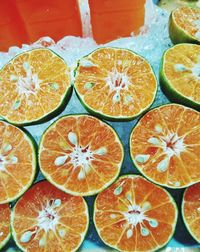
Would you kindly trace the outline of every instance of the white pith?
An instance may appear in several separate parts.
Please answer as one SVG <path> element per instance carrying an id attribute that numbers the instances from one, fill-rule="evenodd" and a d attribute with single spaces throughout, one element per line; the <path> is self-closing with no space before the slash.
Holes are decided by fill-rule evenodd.
<path id="1" fill-rule="evenodd" d="M 165 154 L 170 158 L 175 155 L 178 156 L 180 156 L 180 153 L 185 151 L 186 149 L 186 145 L 184 143 L 184 137 L 180 137 L 175 133 L 171 132 L 165 137 L 160 137 L 161 141 L 161 147 L 162 147 Z M 174 146 L 170 147 L 168 146 L 169 142 L 170 143 Z"/>
<path id="2" fill-rule="evenodd" d="M 142 236 L 148 236 L 150 233 L 149 229 L 144 225 L 144 221 L 147 221 L 152 228 L 156 228 L 159 224 L 157 220 L 155 219 L 149 218 L 148 215 L 147 210 L 148 212 L 151 208 L 151 204 L 147 201 L 143 202 L 141 206 L 136 204 L 132 199 L 131 193 L 126 193 L 127 197 L 127 199 L 129 202 L 128 208 L 128 212 L 122 212 L 125 220 L 126 218 L 127 223 L 125 227 L 129 227 L 128 228 L 126 232 L 126 235 L 128 239 L 132 237 L 134 232 L 134 229 L 139 225 L 140 232 Z M 114 195 L 118 196 L 122 193 L 123 189 L 123 183 L 121 183 L 114 191 Z M 117 217 L 114 213 L 109 216 L 113 219 Z"/>
<path id="3" fill-rule="evenodd" d="M 6 165 L 15 164 L 19 161 L 18 160 L 17 156 L 12 155 L 11 150 L 12 152 L 13 147 L 9 144 L 4 144 L 2 148 L 2 151 L 0 153 L 0 170 L 1 172 L 5 172 L 7 171 L 6 169 Z"/>
<path id="4" fill-rule="evenodd" d="M 87 147 L 83 148 L 80 146 L 75 146 L 73 151 L 71 152 L 69 156 L 70 158 L 70 163 L 72 164 L 74 168 L 76 168 L 80 166 L 82 167 L 81 171 L 79 173 L 78 178 L 79 180 L 84 179 L 86 175 L 90 170 L 90 165 L 92 160 L 94 160 L 93 152 L 88 148 L 86 151 L 87 152 L 83 152 L 84 148 L 85 150 L 86 148 Z"/>
<path id="5" fill-rule="evenodd" d="M 133 211 L 133 213 L 129 213 L 129 212 L 126 213 L 124 213 L 124 215 L 128 222 L 130 224 L 134 227 L 136 227 L 136 225 L 143 222 L 146 218 L 144 212 L 145 211 L 142 211 L 141 207 L 137 205 L 130 205 L 129 207 L 129 211 Z"/>
<path id="6" fill-rule="evenodd" d="M 115 91 L 115 93 L 113 97 L 113 103 L 115 103 L 120 102 L 121 98 L 120 96 L 121 90 L 125 89 L 126 91 L 128 88 L 128 87 L 130 84 L 129 78 L 125 72 L 122 73 L 118 72 L 116 68 L 114 68 L 111 70 L 113 71 L 108 73 L 108 77 L 105 80 L 110 89 L 110 93 L 111 92 Z M 126 99 L 126 103 L 130 102 L 133 100 L 131 96 L 127 96 Z M 117 62 L 120 63 L 120 61 Z"/>
<path id="7" fill-rule="evenodd" d="M 109 87 L 110 91 L 110 93 L 115 92 L 112 99 L 113 103 L 116 103 L 121 101 L 121 95 L 120 97 L 121 91 L 123 89 L 127 90 L 130 83 L 128 75 L 127 76 L 126 71 L 122 72 L 122 73 L 118 71 L 116 67 L 114 67 L 111 72 L 109 72 L 107 78 L 106 76 L 105 81 Z M 98 66 L 92 62 L 88 59 L 83 58 L 80 62 L 80 65 L 87 68 L 88 67 L 89 67 Z M 124 102 L 126 105 L 133 101 L 133 97 L 129 95 L 126 95 Z M 87 90 L 91 89 L 93 87 L 93 83 L 85 83 L 84 88 Z M 122 60 L 118 60 L 117 63 L 118 65 L 122 65 Z"/>
<path id="8" fill-rule="evenodd" d="M 90 148 L 90 146 L 82 146 L 78 143 L 78 139 L 77 134 L 73 132 L 69 132 L 68 136 L 68 139 L 73 146 L 72 145 L 72 150 L 71 152 L 61 156 L 57 156 L 54 162 L 55 166 L 62 166 L 67 163 L 72 164 L 73 168 L 76 169 L 80 167 L 80 170 L 78 176 L 78 180 L 80 180 L 85 179 L 87 174 L 90 172 L 91 168 L 91 161 L 95 159 L 95 155 L 102 155 L 106 154 L 107 151 L 105 147 L 102 147 L 97 150 L 93 150 L 93 152 Z"/>
<path id="9" fill-rule="evenodd" d="M 178 72 L 182 72 L 187 71 L 193 75 L 193 76 L 199 80 L 200 80 L 200 54 L 198 57 L 198 61 L 197 63 L 193 63 L 193 66 L 191 67 L 187 67 L 183 64 L 175 64 L 174 67 L 175 71 Z"/>
<path id="10" fill-rule="evenodd" d="M 41 80 L 39 79 L 37 74 L 33 74 L 32 71 L 31 67 L 28 62 L 24 62 L 23 67 L 26 73 L 26 75 L 25 77 L 21 76 L 17 77 L 18 76 L 11 75 L 10 78 L 11 81 L 15 81 L 17 85 L 17 90 L 19 95 L 25 95 L 27 99 L 32 93 L 32 95 L 36 95 L 36 89 L 37 91 L 40 87 Z"/>
<path id="11" fill-rule="evenodd" d="M 57 213 L 57 208 L 61 206 L 62 203 L 60 199 L 54 199 L 56 200 L 47 201 L 46 205 L 42 210 L 38 212 L 37 223 L 34 229 L 23 232 L 20 238 L 20 242 L 25 243 L 27 243 L 31 241 L 37 233 L 39 233 L 40 230 L 44 230 L 46 235 L 47 233 L 51 230 L 54 232 L 56 232 L 56 227 L 59 222 L 59 217 Z M 41 247 L 45 246 L 46 238 L 46 236 L 45 234 L 39 241 L 39 246 Z M 58 230 L 61 232 L 58 232 L 63 239 L 63 232 L 65 232 L 61 229 Z"/>
<path id="12" fill-rule="evenodd" d="M 184 142 L 184 136 L 178 136 L 177 132 L 164 133 L 161 125 L 155 125 L 154 130 L 159 133 L 155 136 L 153 136 L 148 139 L 147 138 L 147 143 L 149 143 L 154 147 L 162 149 L 162 151 L 158 158 L 160 158 L 160 159 L 156 166 L 157 171 L 160 173 L 166 172 L 169 169 L 170 165 L 170 161 L 173 156 L 180 158 L 180 154 L 185 151 L 187 151 L 187 146 Z M 142 154 L 137 154 L 135 157 L 136 162 L 142 165 L 149 161 L 150 162 L 154 162 L 155 160 L 154 155 L 150 154 L 146 154 L 140 153 Z M 181 185 L 180 181 L 176 181 L 175 180 L 174 185 L 178 187 Z"/>

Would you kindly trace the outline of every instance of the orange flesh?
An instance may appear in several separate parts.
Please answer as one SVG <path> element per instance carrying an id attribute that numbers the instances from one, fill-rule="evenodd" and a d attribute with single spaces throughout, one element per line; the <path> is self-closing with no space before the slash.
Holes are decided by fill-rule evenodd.
<path id="1" fill-rule="evenodd" d="M 5 241 L 8 237 L 10 233 L 10 211 L 11 213 L 10 209 L 9 204 L 2 204 L 4 205 L 0 205 L 0 248 L 1 246 Z"/>
<path id="2" fill-rule="evenodd" d="M 31 141 L 21 130 L 16 127 L 2 121 L 0 121 L 0 203 L 10 202 L 20 196 L 21 192 L 30 184 L 33 179 L 35 172 L 36 167 L 34 150 Z"/>
<path id="3" fill-rule="evenodd" d="M 200 183 L 198 183 L 186 189 L 183 200 L 183 215 L 185 223 L 186 223 L 187 227 L 194 238 L 199 242 L 200 242 Z"/>
<path id="4" fill-rule="evenodd" d="M 12 225 L 14 229 L 14 234 L 16 242 L 24 249 L 30 251 L 45 251 L 45 249 L 49 248 L 53 251 L 74 251 L 79 247 L 83 240 L 87 230 L 88 222 L 88 217 L 87 206 L 83 198 L 69 195 L 59 190 L 46 181 L 43 181 L 36 184 L 22 196 L 15 206 L 13 215 Z M 39 219 L 39 214 L 42 210 L 47 212 L 43 220 L 45 221 L 57 220 L 54 226 L 54 228 L 45 230 L 40 224 Z M 28 242 L 22 242 L 21 236 L 29 231 L 34 232 Z M 55 207 L 54 205 L 57 199 L 61 202 Z M 40 241 L 46 241 L 43 243 Z"/>
<path id="5" fill-rule="evenodd" d="M 164 189 L 158 187 L 139 176 L 129 175 L 120 178 L 119 180 L 107 189 L 98 195 L 95 204 L 95 211 L 94 220 L 98 232 L 103 241 L 110 246 L 122 251 L 154 251 L 168 242 L 174 230 L 177 216 L 177 211 L 174 203 L 172 199 Z M 139 215 L 142 211 L 147 218 L 157 221 L 157 226 L 152 227 L 146 219 L 140 222 L 134 224 L 128 220 L 126 214 L 128 213 L 132 214 L 133 219 L 135 214 L 139 220 Z M 142 232 L 142 227 L 148 229 L 149 234 L 145 236 Z M 121 191 L 116 194 L 116 189 L 121 187 Z M 135 206 L 139 207 L 136 212 Z M 141 209 L 147 209 L 144 211 Z"/>
<path id="6" fill-rule="evenodd" d="M 99 120 L 93 117 L 84 115 L 79 115 L 75 116 L 68 116 L 60 119 L 47 130 L 43 136 L 39 152 L 39 157 L 40 167 L 44 175 L 57 186 L 64 191 L 79 195 L 85 195 L 94 194 L 101 190 L 115 179 L 120 170 L 123 157 L 123 148 L 119 139 L 111 127 Z M 67 155 L 67 159 L 62 163 L 58 164 L 55 163 L 58 158 Z M 68 135 L 73 134 L 77 137 L 77 142 L 74 144 Z M 76 151 L 77 147 L 79 150 L 78 155 L 76 159 L 78 164 L 72 156 Z M 81 161 L 81 156 L 83 157 L 84 161 Z"/>
<path id="7" fill-rule="evenodd" d="M 36 49 L 23 53 L 16 57 L 6 65 L 4 67 L 0 72 L 0 88 L 1 92 L 0 103 L 0 115 L 9 121 L 21 124 L 38 120 L 55 110 L 61 103 L 70 86 L 69 68 L 66 65 L 64 61 L 48 49 Z"/>
<path id="8" fill-rule="evenodd" d="M 150 106 L 154 99 L 157 86 L 156 79 L 148 62 L 139 56 L 130 51 L 124 49 L 102 48 L 95 51 L 80 61 L 76 76 L 75 87 L 81 99 L 88 107 L 96 112 L 109 117 L 122 118 L 130 118 L 139 114 L 148 107 Z M 84 66 L 84 61 L 90 62 L 93 66 Z M 86 88 L 89 83 L 92 84 L 90 88 Z"/>
<path id="9" fill-rule="evenodd" d="M 130 36 L 132 32 L 139 33 L 139 29 L 144 25 L 145 7 L 145 0 L 133 0 L 135 1 L 129 0 L 116 0 L 113 4 L 113 0 L 89 0 L 91 20 L 93 35 L 95 40 L 99 43 L 105 43 L 112 40 L 116 39 L 120 37 L 126 37 Z"/>
<path id="10" fill-rule="evenodd" d="M 197 8 L 184 7 L 176 9 L 173 13 L 173 18 L 176 24 L 189 35 L 200 41 L 200 38 L 198 34 L 198 36 L 195 34 L 199 33 L 200 28 L 199 25 L 200 13 L 200 9 L 198 8 Z M 197 23 L 194 22 L 196 21 Z"/>
<path id="11" fill-rule="evenodd" d="M 200 61 L 200 45 L 179 44 L 181 45 L 177 45 L 170 49 L 165 53 L 163 67 L 164 74 L 170 85 L 178 92 L 187 98 L 191 99 L 195 102 L 200 103 L 200 93 L 199 84 L 200 80 L 199 79 L 200 73 L 199 69 Z M 181 64 L 186 68 L 183 70 L 179 71 L 175 68 Z"/>
<path id="12" fill-rule="evenodd" d="M 178 105 L 172 104 L 170 105 L 162 106 L 150 111 L 144 116 L 142 118 L 132 132 L 130 140 L 131 156 L 138 169 L 147 177 L 153 181 L 162 185 L 173 188 L 178 188 L 185 187 L 200 180 L 200 176 L 199 172 L 200 168 L 199 158 L 200 144 L 200 113 L 194 110 Z M 141 157 L 145 158 L 142 162 Z"/>

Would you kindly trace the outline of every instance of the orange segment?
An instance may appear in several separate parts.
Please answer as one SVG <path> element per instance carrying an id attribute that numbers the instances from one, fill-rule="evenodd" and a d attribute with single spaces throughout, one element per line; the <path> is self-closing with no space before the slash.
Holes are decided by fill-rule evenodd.
<path id="1" fill-rule="evenodd" d="M 15 206 L 12 215 L 12 225 L 14 238 L 17 244 L 22 250 L 35 251 L 44 251 L 49 248 L 53 251 L 76 251 L 83 241 L 84 237 L 86 234 L 89 220 L 87 207 L 86 203 L 82 197 L 74 197 L 59 190 L 46 181 L 42 181 L 37 183 L 22 196 Z"/>
<path id="2" fill-rule="evenodd" d="M 8 170 L 6 170 L 6 173 L 1 175 L 2 177 L 2 184 L 4 185 L 4 189 L 7 195 L 6 200 L 6 201 L 10 202 L 11 201 L 10 199 L 16 198 L 16 195 L 21 195 L 23 189 L 23 185 L 11 174 L 10 175 Z M 30 176 L 29 179 L 30 181 Z"/>
<path id="3" fill-rule="evenodd" d="M 68 197 L 70 204 L 68 204 L 68 200 L 60 209 L 58 209 L 59 216 L 62 218 L 63 217 L 72 217 L 73 215 L 80 216 L 84 213 L 85 209 L 85 205 L 82 204 L 82 197 L 73 197 L 72 195 L 70 198 L 68 194 Z"/>
<path id="4" fill-rule="evenodd" d="M 82 169 L 79 165 L 79 167 L 76 167 L 75 171 L 73 166 L 73 168 L 72 172 L 69 174 L 65 184 L 64 189 L 70 191 L 75 192 L 74 194 L 80 195 L 83 194 L 83 195 L 90 191 L 89 185 L 88 185 L 86 177 L 85 179 L 80 179 L 78 180 L 79 175 L 80 174 L 82 174 Z M 79 183 L 78 184 L 73 181 L 77 181 L 77 179 Z"/>
<path id="5" fill-rule="evenodd" d="M 41 170 L 45 177 L 58 188 L 74 195 L 92 195 L 101 191 L 113 182 L 119 174 L 123 159 L 124 153 L 122 145 L 115 131 L 107 124 L 94 117 L 85 115 L 71 115 L 60 118 L 49 127 L 43 135 L 39 150 L 39 161 Z"/>
<path id="6" fill-rule="evenodd" d="M 150 64 L 145 59 L 131 51 L 125 49 L 109 48 L 100 48 L 79 61 L 76 73 L 75 88 L 79 97 L 87 109 L 91 112 L 99 114 L 109 119 L 132 119 L 148 108 L 152 103 L 155 97 L 157 86 L 157 82 Z"/>
<path id="7" fill-rule="evenodd" d="M 121 252 L 122 251 L 136 251 L 137 248 L 138 250 L 137 244 L 136 246 L 137 240 L 137 230 L 136 230 L 137 228 L 132 231 L 133 232 L 133 236 L 131 238 L 133 239 L 128 238 L 127 235 L 127 231 L 128 233 L 130 229 L 130 225 L 125 229 L 124 229 L 120 239 L 119 240 L 117 244 L 117 245 Z"/>
<path id="8" fill-rule="evenodd" d="M 99 229 L 101 229 L 107 226 L 109 226 L 113 225 L 113 224 L 121 221 L 125 219 L 124 218 L 123 214 L 114 210 L 109 210 L 111 211 L 104 211 L 100 212 L 100 211 L 96 213 L 96 217 L 97 221 L 96 224 L 98 225 Z M 112 218 L 110 217 L 111 215 L 116 218 Z"/>
<path id="9" fill-rule="evenodd" d="M 200 127 L 200 113 L 196 111 L 178 104 L 170 104 L 168 105 L 161 106 L 150 111 L 144 115 L 132 131 L 130 138 L 130 148 L 132 160 L 141 173 L 143 173 L 146 177 L 155 182 L 162 185 L 173 188 L 180 188 L 185 187 L 199 181 L 200 177 L 199 171 L 200 167 L 199 159 L 200 141 L 199 137 Z"/>
<path id="10" fill-rule="evenodd" d="M 167 237 L 171 237 L 172 236 L 174 232 L 174 228 L 172 224 L 170 225 L 166 223 L 160 222 L 159 221 L 159 225 L 155 228 L 156 227 L 152 227 L 148 224 L 146 224 L 146 226 L 149 230 L 152 235 L 151 247 L 154 247 L 152 246 L 154 243 L 158 246 L 163 246 L 163 243 L 165 243 Z M 146 248 L 148 245 L 150 244 L 146 244 Z M 163 231 L 164 229 L 164 233 Z"/>
<path id="11" fill-rule="evenodd" d="M 117 168 L 117 164 L 118 163 L 114 164 L 110 162 L 103 161 L 97 160 L 93 160 L 92 163 L 92 167 L 97 174 L 101 177 L 105 177 L 108 180 L 112 179 L 112 178 L 115 174 Z M 97 158 L 97 155 L 96 156 Z"/>
<path id="12" fill-rule="evenodd" d="M 149 210 L 146 212 L 149 217 L 153 219 L 156 214 L 156 218 L 159 222 L 171 225 L 173 224 L 174 220 L 176 217 L 176 212 L 174 212 L 174 205 L 171 204 L 171 201 L 170 203 L 168 198 L 168 202 L 164 203 L 165 202 L 161 203 L 160 202 L 157 206 L 153 206 L 153 202 L 152 205 L 152 210 Z M 170 215 L 168 214 L 170 211 Z M 155 193 L 154 196 L 155 198 Z M 169 195 L 164 195 L 167 196 Z M 148 225 L 150 226 L 149 223 Z M 149 198 L 148 200 L 150 200 Z"/>
<path id="13" fill-rule="evenodd" d="M 164 90 L 169 97 L 175 99 L 179 100 L 180 103 L 187 104 L 194 107 L 194 108 L 198 108 L 200 103 L 200 93 L 198 92 L 199 84 L 199 77 L 200 73 L 199 69 L 200 61 L 200 46 L 198 45 L 188 44 L 179 44 L 169 49 L 164 53 L 162 66 L 161 73 L 160 77 Z"/>
<path id="14" fill-rule="evenodd" d="M 140 228 L 138 225 L 136 228 L 137 240 L 136 241 L 137 245 L 135 250 L 138 251 L 155 251 L 155 248 L 160 247 L 161 247 L 163 243 L 167 243 L 166 242 L 166 238 L 167 236 L 170 237 L 169 233 L 168 235 L 164 237 L 164 242 L 162 240 L 161 245 L 158 244 L 150 231 L 150 228 L 148 229 L 148 225 L 147 227 L 145 224 L 143 228 L 147 229 L 150 233 L 146 236 L 142 235 L 141 232 Z M 156 233 L 155 229 L 157 228 L 154 228 L 154 232 Z M 159 224 L 160 226 L 160 223 Z"/>
<path id="15" fill-rule="evenodd" d="M 103 241 L 107 244 L 112 247 L 115 247 L 118 242 L 121 235 L 123 235 L 123 231 L 124 231 L 123 225 L 125 224 L 125 221 L 119 221 L 115 223 L 107 226 L 103 228 L 101 229 L 103 230 L 99 230 L 99 234 Z"/>
<path id="16" fill-rule="evenodd" d="M 175 228 L 177 217 L 177 209 L 173 199 L 164 189 L 153 184 L 140 176 L 134 175 L 127 175 L 121 177 L 112 185 L 98 195 L 95 202 L 94 215 L 94 222 L 98 233 L 102 240 L 108 245 L 120 251 L 154 251 L 164 246 L 171 238 Z M 166 233 L 162 231 L 166 229 Z"/>
<path id="17" fill-rule="evenodd" d="M 10 175 L 11 174 L 12 174 L 13 178 L 17 178 L 17 183 L 18 181 L 19 185 L 23 185 L 29 183 L 30 178 L 29 174 L 33 173 L 32 172 L 32 166 L 33 165 L 29 164 L 24 163 L 26 164 L 20 163 L 22 164 L 16 164 L 6 165 L 6 169 Z"/>
<path id="18" fill-rule="evenodd" d="M 10 237 L 10 216 L 11 212 L 10 209 L 9 204 L 2 204 L 4 205 L 0 205 L 0 249 L 7 243 Z"/>
<path id="19" fill-rule="evenodd" d="M 200 183 L 196 183 L 198 184 L 193 185 L 185 190 L 184 197 L 183 195 L 182 209 L 182 213 L 185 224 L 188 230 L 195 240 L 197 240 L 197 242 L 200 242 L 200 196 L 199 198 L 200 192 Z"/>
<path id="20" fill-rule="evenodd" d="M 57 232 L 55 236 L 52 231 L 49 232 L 47 238 L 47 243 L 46 247 L 49 248 L 49 247 L 54 249 L 51 249 L 56 252 L 59 251 L 74 251 L 75 244 L 80 244 L 81 240 L 81 239 L 80 235 L 74 234 L 68 230 L 64 228 L 61 229 L 67 233 L 67 234 L 63 239 L 62 244 L 60 241 L 59 235 Z M 63 242 L 66 245 L 64 246 L 63 247 Z"/>
<path id="21" fill-rule="evenodd" d="M 85 213 L 80 214 L 82 215 L 77 215 L 76 218 L 76 222 L 74 222 L 74 220 L 71 215 L 70 217 L 65 216 L 60 218 L 60 222 L 62 223 L 61 225 L 67 229 L 71 231 L 72 230 L 73 230 L 75 234 L 83 233 L 85 230 L 86 225 L 87 227 L 87 219 L 85 217 Z M 77 224 L 78 222 L 78 226 Z"/>
<path id="22" fill-rule="evenodd" d="M 31 138 L 18 128 L 5 122 L 0 121 L 0 179 L 0 204 L 10 202 L 14 200 L 23 194 L 29 187 L 32 183 L 35 176 L 36 170 L 36 156 L 33 142 Z"/>
<path id="23" fill-rule="evenodd" d="M 38 121 L 55 111 L 61 106 L 66 95 L 69 94 L 71 86 L 70 81 L 70 70 L 64 61 L 64 60 L 51 51 L 43 48 L 44 49 L 35 49 L 21 54 L 12 59 L 11 61 L 0 70 L 0 87 L 1 93 L 0 102 L 0 115 L 10 122 L 22 125 Z"/>
<path id="24" fill-rule="evenodd" d="M 117 57 L 115 52 L 114 50 L 110 51 L 106 48 L 102 48 L 98 53 L 99 54 L 91 54 L 89 58 L 91 59 L 91 61 L 97 64 L 99 64 L 101 70 L 104 69 L 105 69 L 105 72 L 110 71 L 111 71 L 115 64 L 114 63 Z M 100 63 L 99 60 L 99 59 L 101 59 Z"/>

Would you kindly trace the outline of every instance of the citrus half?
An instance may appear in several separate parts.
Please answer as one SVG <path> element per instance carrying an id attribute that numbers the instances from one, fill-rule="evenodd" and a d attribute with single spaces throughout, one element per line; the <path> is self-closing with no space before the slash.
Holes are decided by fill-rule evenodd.
<path id="1" fill-rule="evenodd" d="M 49 127 L 43 135 L 40 143 L 39 152 L 39 162 L 41 170 L 45 177 L 58 188 L 68 193 L 75 195 L 83 195 L 83 196 L 96 194 L 108 186 L 116 179 L 119 174 L 124 156 L 123 147 L 119 138 L 114 130 L 109 125 L 94 117 L 86 115 L 68 115 L 60 118 Z"/>
<path id="2" fill-rule="evenodd" d="M 194 8 L 185 6 L 176 9 L 171 13 L 169 21 L 169 34 L 171 39 L 174 44 L 183 43 L 195 43 L 200 44 L 200 8 Z"/>
<path id="3" fill-rule="evenodd" d="M 131 51 L 126 49 L 112 48 L 99 48 L 79 61 L 76 71 L 76 77 L 74 86 L 81 101 L 87 110 L 92 113 L 111 120 L 130 120 L 142 113 L 153 103 L 156 94 L 157 86 L 157 82 L 152 69 L 149 63 L 145 59 Z"/>
<path id="4" fill-rule="evenodd" d="M 59 190 L 48 182 L 46 181 L 41 181 L 31 187 L 17 202 L 13 209 L 11 217 L 11 222 L 13 237 L 19 247 L 24 251 L 37 252 L 50 250 L 54 252 L 76 251 L 83 241 L 87 231 L 89 219 L 87 205 L 83 198 L 70 195 Z"/>
<path id="5" fill-rule="evenodd" d="M 70 80 L 70 71 L 64 60 L 50 50 L 42 48 L 43 49 L 36 49 L 19 54 L 14 58 L 0 70 L 0 116 L 1 116 L 8 121 L 14 124 L 20 125 L 29 124 L 40 121 L 59 109 L 65 102 L 66 97 L 70 92 L 71 87 Z"/>
<path id="6" fill-rule="evenodd" d="M 161 106 L 154 109 L 145 114 L 140 120 L 136 126 L 132 131 L 130 138 L 130 150 L 132 159 L 135 165 L 142 174 L 154 182 L 167 187 L 176 188 L 186 187 L 199 181 L 200 181 L 200 164 L 199 160 L 200 152 L 200 113 L 192 109 L 176 104 L 170 104 Z"/>
<path id="7" fill-rule="evenodd" d="M 200 111 L 200 45 L 186 44 L 179 44 L 169 49 L 164 53 L 160 73 L 160 78 L 161 86 L 163 90 L 169 98 L 173 101 L 178 101 L 179 103 L 187 105 L 196 109 Z"/>
<path id="8" fill-rule="evenodd" d="M 162 188 L 157 186 L 143 178 L 136 175 L 129 175 L 121 177 L 112 185 L 98 195 L 95 202 L 94 215 L 94 222 L 98 233 L 102 240 L 108 245 L 120 251 L 154 251 L 166 245 L 173 235 L 175 229 L 178 213 L 176 205 L 173 199 L 167 191 Z"/>

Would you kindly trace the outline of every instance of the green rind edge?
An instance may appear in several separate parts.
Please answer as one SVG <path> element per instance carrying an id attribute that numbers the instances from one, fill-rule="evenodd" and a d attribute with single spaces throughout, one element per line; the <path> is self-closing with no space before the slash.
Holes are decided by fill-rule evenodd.
<path id="1" fill-rule="evenodd" d="M 11 226 L 9 226 L 9 232 L 7 236 L 0 244 L 0 250 L 7 244 L 10 239 L 12 235 L 11 228 Z M 11 207 L 10 209 L 10 215 L 11 213 Z M 10 208 L 10 205 L 9 206 Z"/>
<path id="2" fill-rule="evenodd" d="M 70 194 L 74 196 L 92 196 L 97 194 L 101 192 L 106 188 L 116 181 L 119 176 L 120 173 L 123 165 L 124 159 L 124 148 L 121 140 L 114 128 L 107 123 L 91 115 L 85 114 L 81 113 L 83 114 L 71 114 L 62 116 L 55 121 L 44 131 L 40 140 L 38 151 L 38 161 L 40 169 L 40 170 L 45 178 L 52 184 L 59 189 L 64 192 Z M 52 127 L 60 120 L 64 118 L 71 117 L 71 116 L 75 117 L 82 116 L 86 116 L 94 118 L 98 120 L 99 120 L 105 124 L 112 130 L 119 142 L 121 146 L 122 154 L 122 160 L 119 166 L 118 172 L 115 177 L 106 184 L 99 190 L 94 191 L 89 193 L 79 193 L 69 190 L 66 189 L 54 182 L 47 173 L 43 171 L 42 166 L 40 162 L 40 156 L 41 148 L 43 141 L 43 139 L 47 131 Z"/>
<path id="3" fill-rule="evenodd" d="M 16 236 L 16 232 L 14 230 L 13 221 L 14 223 L 15 208 L 17 204 L 20 199 L 16 202 L 16 203 L 14 207 L 11 210 L 11 228 L 10 228 L 11 230 L 9 239 L 12 235 L 12 237 L 19 249 L 20 248 L 23 252 L 27 252 L 28 251 L 24 249 L 18 242 Z M 82 198 L 86 208 L 87 216 L 86 214 L 87 218 L 87 225 L 85 230 L 85 234 L 78 245 L 74 250 L 71 251 L 74 252 L 78 250 L 84 241 L 85 238 L 88 232 L 90 220 L 89 217 L 89 209 L 86 201 L 83 196 Z M 39 181 L 32 185 L 33 186 L 43 181 L 48 181 L 46 180 L 42 180 L 40 181 Z M 0 248 L 1 250 L 1 246 Z"/>
<path id="4" fill-rule="evenodd" d="M 30 121 L 18 122 L 9 120 L 4 116 L 0 115 L 4 120 L 16 126 L 25 126 L 32 125 L 36 124 L 43 123 L 53 118 L 63 111 L 68 103 L 71 97 L 73 88 L 72 80 L 70 80 L 71 82 L 68 88 L 64 94 L 62 99 L 60 99 L 60 102 L 56 108 L 50 112 L 46 114 L 40 118 L 36 119 L 37 120 Z M 11 62 L 17 57 L 25 53 L 26 53 L 37 50 L 46 50 L 50 51 L 62 60 L 64 64 L 68 66 L 64 59 L 59 55 L 52 50 L 51 49 L 43 48 L 35 48 L 37 49 L 32 49 L 22 53 L 18 54 L 5 64 L 0 70 L 0 71 L 3 70 L 4 67 Z"/>
<path id="5" fill-rule="evenodd" d="M 148 250 L 148 252 L 158 251 L 166 246 L 168 243 L 172 238 L 174 234 L 176 229 L 176 225 L 178 220 L 178 208 L 176 203 L 174 199 L 170 193 L 165 189 L 158 185 L 154 185 L 156 184 L 153 185 L 161 189 L 166 192 L 169 197 L 171 200 L 170 202 L 174 205 L 175 213 L 176 213 L 175 220 L 172 233 L 171 234 L 167 241 L 161 246 L 157 248 L 152 250 Z M 100 238 L 103 242 L 105 244 L 109 247 L 112 248 L 117 249 L 118 252 L 119 250 L 116 246 L 112 246 L 104 241 L 101 237 L 100 234 L 99 229 L 97 227 L 95 220 L 96 205 L 96 201 L 99 195 L 99 193 L 96 198 L 95 197 L 93 212 L 93 222 L 96 230 Z M 147 179 L 140 175 L 134 174 L 127 174 L 119 177 L 118 179 L 129 177 L 138 177 L 143 178 L 143 179 L 148 181 L 149 182 Z M 105 189 L 106 190 L 109 188 Z"/>
<path id="6" fill-rule="evenodd" d="M 159 76 L 161 88 L 165 95 L 173 102 L 177 102 L 181 104 L 185 105 L 197 110 L 198 111 L 200 111 L 200 103 L 197 103 L 183 95 L 175 89 L 173 87 L 167 79 L 167 78 L 164 72 L 164 67 L 165 55 L 171 48 L 169 48 L 169 49 L 165 51 L 162 57 L 161 63 Z M 189 45 L 191 46 L 193 44 L 184 44 L 185 45 Z M 183 44 L 179 44 L 175 46 L 183 45 Z M 175 47 L 171 47 L 173 48 Z"/>
<path id="7" fill-rule="evenodd" d="M 169 36 L 173 44 L 185 43 L 189 43 L 200 44 L 200 41 L 199 41 L 189 34 L 176 24 L 175 19 L 174 21 L 173 14 L 175 10 L 176 12 L 176 8 L 170 15 L 169 20 Z"/>
<path id="8" fill-rule="evenodd" d="M 193 238 L 193 239 L 199 243 L 200 243 L 200 239 L 199 241 L 191 231 L 188 224 L 187 224 L 184 213 L 184 205 L 185 199 L 184 201 L 185 195 L 185 194 L 188 188 L 186 188 L 183 195 L 181 206 L 181 213 L 183 221 L 187 230 Z"/>
<path id="9" fill-rule="evenodd" d="M 87 111 L 93 115 L 97 116 L 98 118 L 107 120 L 115 122 L 125 122 L 133 120 L 139 116 L 145 113 L 152 105 L 155 100 L 157 94 L 158 86 L 158 81 L 156 77 L 155 73 L 150 63 L 144 57 L 129 49 L 116 47 L 101 47 L 94 50 L 80 59 L 77 64 L 77 66 L 74 71 L 75 77 L 76 77 L 78 71 L 79 65 L 80 60 L 89 56 L 89 55 L 94 53 L 94 52 L 99 50 L 103 48 L 124 50 L 129 51 L 134 54 L 137 55 L 143 59 L 147 62 L 151 69 L 151 71 L 154 76 L 156 83 L 156 87 L 153 98 L 151 103 L 137 114 L 133 116 L 129 116 L 120 117 L 110 116 L 102 113 L 94 109 L 93 109 L 84 102 L 82 98 L 82 95 L 80 95 L 76 87 L 76 79 L 74 82 L 74 88 L 78 98 L 82 105 Z"/>
<path id="10" fill-rule="evenodd" d="M 20 191 L 20 193 L 16 196 L 5 201 L 0 202 L 0 204 L 10 203 L 19 198 L 30 188 L 33 183 L 36 176 L 39 171 L 37 168 L 38 167 L 37 154 L 37 144 L 32 136 L 26 129 L 17 127 L 16 125 L 13 125 L 8 122 L 1 119 L 0 120 L 7 124 L 15 127 L 22 132 L 30 144 L 32 148 L 32 152 L 34 157 L 34 164 L 33 174 L 30 180 L 30 181 L 24 189 Z"/>
<path id="11" fill-rule="evenodd" d="M 161 186 L 165 188 L 174 189 L 183 189 L 189 186 L 197 183 L 197 181 L 191 183 L 181 187 L 171 186 L 164 184 L 162 184 L 154 180 L 146 175 L 139 167 L 135 161 L 134 157 L 132 156 L 131 149 L 131 141 L 133 132 L 140 122 L 141 119 L 142 121 L 142 118 L 140 118 L 140 119 L 133 128 L 130 135 L 129 140 L 129 152 L 132 162 L 134 166 L 140 174 L 142 174 L 146 179 L 155 184 L 159 186 Z M 196 112 L 197 112 L 196 110 L 186 107 L 180 104 L 172 103 L 167 103 L 169 104 L 161 105 L 156 107 L 149 111 L 152 111 L 159 108 L 159 107 L 163 107 L 171 105 L 180 106 L 185 107 L 183 108 L 194 110 Z"/>

